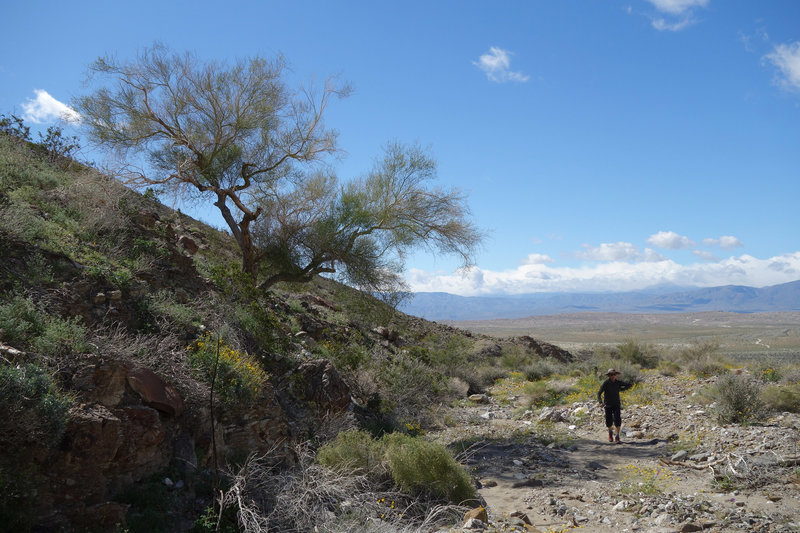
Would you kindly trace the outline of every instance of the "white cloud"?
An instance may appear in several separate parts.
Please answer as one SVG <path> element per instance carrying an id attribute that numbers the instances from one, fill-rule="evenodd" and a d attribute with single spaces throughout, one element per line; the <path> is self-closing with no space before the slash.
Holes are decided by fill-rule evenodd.
<path id="1" fill-rule="evenodd" d="M 693 250 L 692 254 L 701 259 L 708 261 L 719 261 L 719 258 L 714 255 L 713 252 L 707 251 L 697 250 Z"/>
<path id="2" fill-rule="evenodd" d="M 652 19 L 652 26 L 659 31 L 679 31 L 697 22 L 688 16 L 682 19 L 674 22 L 669 22 L 663 18 Z"/>
<path id="3" fill-rule="evenodd" d="M 598 246 L 591 246 L 587 244 L 583 244 L 583 251 L 577 252 L 573 255 L 578 259 L 598 261 L 617 261 L 634 260 L 641 256 L 638 247 L 629 242 L 617 242 L 615 243 L 602 243 Z"/>
<path id="4" fill-rule="evenodd" d="M 710 0 L 646 0 L 651 4 L 660 12 L 666 14 L 666 17 L 652 17 L 652 26 L 659 31 L 679 31 L 697 22 L 693 15 L 695 8 L 705 8 L 708 4 Z"/>
<path id="5" fill-rule="evenodd" d="M 59 120 L 63 120 L 69 122 L 79 122 L 80 116 L 77 112 L 65 104 L 52 97 L 47 91 L 40 89 L 35 89 L 35 98 L 30 98 L 25 102 L 21 104 L 24 113 L 23 118 L 28 121 L 37 124 L 52 122 Z"/>
<path id="6" fill-rule="evenodd" d="M 676 250 L 690 248 L 696 244 L 687 237 L 682 236 L 672 231 L 661 231 L 656 234 L 650 236 L 646 241 L 653 246 L 664 249 Z"/>
<path id="7" fill-rule="evenodd" d="M 429 273 L 415 269 L 408 271 L 407 277 L 411 290 L 418 292 L 442 291 L 460 295 L 521 294 L 540 292 L 625 291 L 642 289 L 656 285 L 669 283 L 681 286 L 709 287 L 730 284 L 736 284 L 760 287 L 800 280 L 800 251 L 766 259 L 744 255 L 714 262 L 701 262 L 683 265 L 667 259 L 651 262 L 636 262 L 616 261 L 584 266 L 579 268 L 542 265 L 522 265 L 514 269 L 499 272 L 474 268 L 463 274 Z"/>
<path id="8" fill-rule="evenodd" d="M 489 80 L 500 83 L 511 81 L 518 82 L 524 82 L 528 81 L 530 77 L 519 72 L 515 72 L 510 69 L 510 57 L 511 53 L 498 47 L 491 46 L 488 53 L 482 54 L 477 61 L 472 62 L 486 74 Z"/>
<path id="9" fill-rule="evenodd" d="M 777 80 L 780 85 L 791 90 L 800 90 L 800 40 L 794 43 L 777 45 L 772 53 L 766 55 L 765 59 L 769 60 L 780 71 Z"/>
<path id="10" fill-rule="evenodd" d="M 737 238 L 734 236 L 726 235 L 719 238 L 720 239 L 709 238 L 703 239 L 703 243 L 708 246 L 713 247 L 718 247 L 725 249 L 730 249 L 744 246 L 743 243 Z"/>
<path id="11" fill-rule="evenodd" d="M 646 0 L 658 10 L 673 15 L 680 15 L 697 7 L 706 7 L 710 0 Z"/>
<path id="12" fill-rule="evenodd" d="M 542 264 L 553 263 L 555 262 L 549 255 L 533 253 L 528 255 L 522 264 L 528 265 L 535 264 Z"/>

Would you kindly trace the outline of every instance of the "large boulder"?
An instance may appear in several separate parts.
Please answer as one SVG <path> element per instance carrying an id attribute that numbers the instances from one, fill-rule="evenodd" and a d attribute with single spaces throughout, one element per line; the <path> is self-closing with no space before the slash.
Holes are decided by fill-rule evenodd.
<path id="1" fill-rule="evenodd" d="M 339 374 L 335 366 L 328 361 L 323 359 L 303 362 L 297 370 L 298 380 L 301 385 L 299 391 L 304 399 L 315 403 L 318 409 L 324 412 L 335 413 L 346 410 L 350 404 L 351 398 L 351 391 Z"/>
<path id="2" fill-rule="evenodd" d="M 127 381 L 131 388 L 141 397 L 145 404 L 172 417 L 178 417 L 183 413 L 184 409 L 183 400 L 173 386 L 167 383 L 151 370 L 144 368 L 136 368 L 129 373 L 127 377 Z"/>

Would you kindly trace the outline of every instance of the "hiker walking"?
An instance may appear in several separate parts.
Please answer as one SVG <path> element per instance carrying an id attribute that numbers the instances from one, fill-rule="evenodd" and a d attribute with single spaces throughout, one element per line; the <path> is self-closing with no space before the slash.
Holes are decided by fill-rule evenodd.
<path id="1" fill-rule="evenodd" d="M 609 442 L 620 442 L 621 415 L 621 405 L 620 392 L 631 388 L 632 384 L 618 380 L 617 379 L 618 372 L 612 368 L 607 373 L 608 378 L 604 381 L 599 390 L 597 395 L 599 404 L 605 408 L 605 415 L 606 425 L 608 429 L 608 438 Z M 612 423 L 615 429 L 615 435 L 612 431 Z"/>

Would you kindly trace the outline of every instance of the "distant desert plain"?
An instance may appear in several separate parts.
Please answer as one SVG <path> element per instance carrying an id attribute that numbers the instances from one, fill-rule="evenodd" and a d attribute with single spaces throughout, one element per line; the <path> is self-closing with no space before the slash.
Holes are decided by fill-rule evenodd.
<path id="1" fill-rule="evenodd" d="M 679 349 L 698 342 L 714 341 L 719 343 L 719 351 L 735 360 L 765 359 L 786 362 L 800 361 L 800 312 L 731 313 L 721 312 L 638 314 L 597 312 L 534 316 L 523 318 L 468 321 L 441 321 L 449 325 L 478 333 L 499 337 L 527 335 L 575 352 L 601 346 L 614 346 L 629 340 L 652 345 L 659 349 Z"/>

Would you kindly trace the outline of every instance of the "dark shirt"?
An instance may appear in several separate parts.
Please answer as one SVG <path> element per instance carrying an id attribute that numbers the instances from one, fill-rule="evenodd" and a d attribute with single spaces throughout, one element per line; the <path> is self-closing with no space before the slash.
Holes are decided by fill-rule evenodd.
<path id="1" fill-rule="evenodd" d="M 617 407 L 621 406 L 620 392 L 631 388 L 631 384 L 619 380 L 611 381 L 611 379 L 606 379 L 601 386 L 597 395 L 599 403 L 603 403 L 608 406 Z M 603 400 L 603 393 L 605 396 L 605 400 Z"/>

